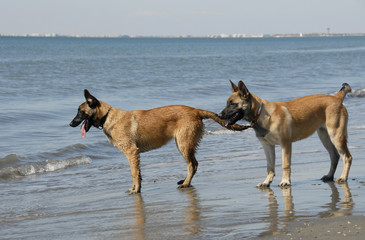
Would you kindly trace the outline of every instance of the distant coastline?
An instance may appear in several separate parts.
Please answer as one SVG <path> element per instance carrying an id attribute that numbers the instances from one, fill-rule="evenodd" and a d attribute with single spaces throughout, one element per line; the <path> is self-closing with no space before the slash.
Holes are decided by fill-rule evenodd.
<path id="1" fill-rule="evenodd" d="M 303 33 L 281 34 L 224 34 L 202 35 L 153 35 L 149 36 L 139 35 L 79 35 L 57 34 L 53 33 L 43 34 L 33 33 L 31 34 L 0 34 L 0 37 L 45 37 L 54 38 L 58 37 L 71 38 L 294 38 L 299 37 L 297 38 L 306 37 L 344 37 L 365 36 L 365 33 Z"/>

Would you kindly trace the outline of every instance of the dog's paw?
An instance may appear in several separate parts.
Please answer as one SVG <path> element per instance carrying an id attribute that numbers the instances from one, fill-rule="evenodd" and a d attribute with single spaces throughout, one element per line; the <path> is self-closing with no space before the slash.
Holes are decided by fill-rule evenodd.
<path id="1" fill-rule="evenodd" d="M 133 189 L 135 188 L 131 188 L 129 189 L 125 192 L 131 195 L 133 194 L 137 194 L 141 192 L 139 188 L 139 190 Z"/>
<path id="2" fill-rule="evenodd" d="M 256 187 L 260 189 L 267 188 L 271 187 L 270 186 L 270 182 L 269 184 L 265 183 L 259 183 L 259 185 L 258 183 Z"/>
<path id="3" fill-rule="evenodd" d="M 179 189 L 192 187 L 192 185 L 188 184 L 190 185 L 186 185 L 182 184 L 178 186 Z"/>
<path id="4" fill-rule="evenodd" d="M 291 185 L 290 181 L 285 181 L 283 179 L 279 185 L 279 187 L 284 188 L 292 186 Z"/>
<path id="5" fill-rule="evenodd" d="M 182 185 L 184 183 L 185 179 L 183 180 L 181 180 L 177 182 L 177 185 Z"/>
<path id="6" fill-rule="evenodd" d="M 347 179 L 343 178 L 339 177 L 341 178 L 337 178 L 336 181 L 336 183 L 341 184 L 347 182 Z"/>
<path id="7" fill-rule="evenodd" d="M 332 177 L 327 175 L 324 176 L 320 179 L 324 182 L 333 182 L 334 180 L 333 175 Z"/>

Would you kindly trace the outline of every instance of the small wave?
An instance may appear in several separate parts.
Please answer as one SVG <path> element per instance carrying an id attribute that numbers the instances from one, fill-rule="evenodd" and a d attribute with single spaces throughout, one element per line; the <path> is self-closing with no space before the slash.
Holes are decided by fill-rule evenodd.
<path id="1" fill-rule="evenodd" d="M 360 125 L 358 126 L 354 126 L 349 129 L 357 130 L 355 129 L 360 130 L 365 129 L 365 125 Z"/>
<path id="2" fill-rule="evenodd" d="M 15 164 L 20 160 L 19 156 L 18 156 L 15 154 L 11 154 L 4 157 L 5 158 L 0 158 L 0 169 L 11 166 Z"/>
<path id="3" fill-rule="evenodd" d="M 72 154 L 76 152 L 79 152 L 88 148 L 87 146 L 80 143 L 79 143 L 77 144 L 76 144 L 60 148 L 52 152 L 45 152 L 38 155 L 35 157 L 47 158 L 51 158 L 62 157 L 68 154 Z"/>
<path id="4" fill-rule="evenodd" d="M 223 129 L 220 129 L 208 130 L 206 128 L 204 133 L 207 135 L 231 135 L 240 133 L 240 131 L 234 131 L 222 128 Z"/>
<path id="5" fill-rule="evenodd" d="M 5 168 L 0 170 L 0 179 L 9 180 L 32 175 L 42 173 L 51 172 L 63 169 L 69 168 L 69 167 L 92 163 L 92 160 L 88 157 L 80 156 L 66 159 L 58 160 L 47 160 L 43 162 L 33 162 L 25 164 L 20 164 L 16 166 L 12 167 Z"/>
<path id="6" fill-rule="evenodd" d="M 347 95 L 349 96 L 361 98 L 364 98 L 365 96 L 365 89 L 355 89 L 357 90 L 352 90 L 352 92 Z"/>

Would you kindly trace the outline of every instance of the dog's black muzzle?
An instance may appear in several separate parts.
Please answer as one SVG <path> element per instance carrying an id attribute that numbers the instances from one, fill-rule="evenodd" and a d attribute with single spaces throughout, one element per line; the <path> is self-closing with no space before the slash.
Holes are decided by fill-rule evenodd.
<path id="1" fill-rule="evenodd" d="M 84 123 L 86 132 L 89 131 L 90 128 L 92 124 L 88 115 L 84 112 L 79 110 L 74 118 L 70 123 L 71 128 L 72 127 L 76 127 L 80 125 L 83 121 L 85 121 Z"/>
<path id="2" fill-rule="evenodd" d="M 79 110 L 77 114 L 74 118 L 70 123 L 69 125 L 72 127 L 76 127 L 81 124 L 84 120 L 87 121 L 88 117 L 88 115 L 84 113 L 85 112 Z"/>
<path id="3" fill-rule="evenodd" d="M 217 116 L 220 118 L 227 121 L 225 121 L 225 125 L 227 128 L 227 126 L 235 124 L 237 121 L 241 120 L 244 116 L 244 111 L 241 109 L 230 109 L 229 107 L 224 109 L 223 109 L 221 113 Z"/>

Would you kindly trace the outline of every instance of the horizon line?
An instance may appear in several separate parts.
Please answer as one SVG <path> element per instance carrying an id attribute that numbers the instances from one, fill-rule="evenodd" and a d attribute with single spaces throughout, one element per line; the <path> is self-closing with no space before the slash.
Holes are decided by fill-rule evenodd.
<path id="1" fill-rule="evenodd" d="M 122 35 L 99 34 L 101 35 L 95 34 L 67 34 L 45 33 L 15 34 L 1 34 L 0 32 L 0 37 L 58 37 L 81 38 L 264 38 L 268 38 L 273 37 L 271 38 L 290 37 L 335 37 L 358 36 L 365 36 L 365 33 L 297 33 L 275 34 L 219 34 L 197 35 L 192 35 L 188 34 L 184 35 L 126 35 L 120 34 Z"/>

